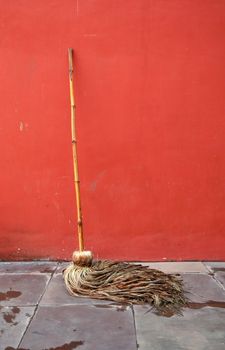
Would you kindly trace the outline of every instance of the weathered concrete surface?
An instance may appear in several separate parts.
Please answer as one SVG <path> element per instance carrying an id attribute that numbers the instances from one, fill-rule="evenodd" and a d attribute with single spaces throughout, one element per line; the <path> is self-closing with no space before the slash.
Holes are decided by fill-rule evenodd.
<path id="1" fill-rule="evenodd" d="M 208 275 L 204 274 L 183 274 L 182 276 L 184 283 L 184 288 L 187 292 L 186 294 L 189 300 L 196 302 L 202 302 L 212 300 L 212 301 L 216 301 L 225 302 L 225 292 L 213 277 L 213 276 Z"/>
<path id="2" fill-rule="evenodd" d="M 194 350 L 224 350 L 225 346 L 225 309 L 221 308 L 214 308 L 208 307 L 197 309 L 189 309 L 185 310 L 183 316 L 173 316 L 169 318 L 157 316 L 152 313 L 146 313 L 147 308 L 145 307 L 134 306 L 137 332 L 137 341 L 139 346 L 139 350 Z"/>
<path id="3" fill-rule="evenodd" d="M 0 274 L 6 273 L 53 273 L 56 269 L 58 265 L 58 262 L 46 262 L 42 261 L 40 262 L 0 262 Z"/>
<path id="4" fill-rule="evenodd" d="M 49 349 L 74 349 L 89 350 L 93 349 L 104 350 L 123 350 L 127 349 L 132 350 L 136 350 L 136 339 L 133 318 L 132 310 L 128 307 L 105 306 L 97 307 L 93 305 L 69 305 L 65 306 L 45 307 L 41 306 L 32 321 L 30 326 L 21 344 L 21 348 L 29 349 L 32 343 L 32 350 Z"/>
<path id="5" fill-rule="evenodd" d="M 0 263 L 0 350 L 94 350 L 137 350 L 137 342 L 140 350 L 223 350 L 225 346 L 225 307 L 224 264 L 211 262 L 207 265 L 198 262 L 188 263 L 159 263 L 149 263 L 149 265 L 169 273 L 176 272 L 182 272 L 184 287 L 190 300 L 189 307 L 185 308 L 182 316 L 174 315 L 170 317 L 157 316 L 148 307 L 116 305 L 108 301 L 102 301 L 85 298 L 76 298 L 69 295 L 64 285 L 62 270 L 68 263 L 58 264 L 54 262 L 34 262 L 30 263 Z"/>
<path id="6" fill-rule="evenodd" d="M 39 301 L 44 292 L 48 282 L 50 278 L 49 274 L 7 274 L 3 275 L 0 275 L 0 306 L 17 306 L 36 305 Z"/>

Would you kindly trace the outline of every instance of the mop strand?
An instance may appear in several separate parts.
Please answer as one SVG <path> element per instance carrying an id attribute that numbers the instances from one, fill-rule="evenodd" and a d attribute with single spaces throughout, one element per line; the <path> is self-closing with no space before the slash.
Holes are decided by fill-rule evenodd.
<path id="1" fill-rule="evenodd" d="M 72 263 L 63 271 L 65 284 L 68 291 L 72 295 L 104 300 L 110 300 L 117 303 L 138 304 L 151 304 L 160 314 L 168 315 L 168 311 L 174 313 L 181 313 L 181 309 L 186 305 L 186 301 L 183 289 L 182 281 L 179 275 L 166 274 L 160 271 L 145 266 L 123 262 L 115 262 L 106 260 L 94 261 L 91 251 L 84 251 L 83 226 L 81 207 L 77 152 L 77 147 L 75 123 L 75 105 L 73 79 L 73 50 L 69 49 L 69 71 L 71 114 L 72 148 L 73 154 L 74 176 L 74 181 L 77 207 L 79 251 L 73 252 Z"/>
<path id="2" fill-rule="evenodd" d="M 116 262 L 104 260 L 94 262 L 89 266 L 81 266 L 74 262 L 66 268 L 64 272 L 65 283 L 68 291 L 72 295 L 104 300 L 110 300 L 118 303 L 137 304 L 150 304 L 158 311 L 162 313 L 168 311 L 175 313 L 180 313 L 181 308 L 186 304 L 182 286 L 182 281 L 178 275 L 172 275 L 166 274 L 158 270 L 152 269 L 146 266 L 139 265 L 123 262 Z"/>

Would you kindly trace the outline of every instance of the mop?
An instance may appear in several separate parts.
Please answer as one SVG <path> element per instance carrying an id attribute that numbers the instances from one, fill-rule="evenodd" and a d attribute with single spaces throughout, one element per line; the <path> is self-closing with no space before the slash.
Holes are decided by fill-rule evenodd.
<path id="1" fill-rule="evenodd" d="M 72 148 L 74 172 L 74 181 L 76 198 L 79 251 L 74 251 L 72 257 L 72 262 L 63 272 L 65 284 L 67 289 L 71 295 L 106 300 L 110 300 L 117 303 L 136 304 L 150 304 L 156 311 L 166 315 L 168 312 L 181 313 L 181 309 L 186 305 L 186 301 L 183 290 L 182 281 L 179 275 L 166 274 L 161 271 L 138 264 L 105 260 L 94 260 L 91 251 L 84 250 L 84 244 L 83 225 L 80 195 L 80 183 L 78 169 L 77 148 L 77 144 L 75 120 L 75 105 L 73 75 L 74 74 L 73 65 L 73 49 L 68 48 L 69 62 L 69 81 L 70 91 L 71 113 Z"/>

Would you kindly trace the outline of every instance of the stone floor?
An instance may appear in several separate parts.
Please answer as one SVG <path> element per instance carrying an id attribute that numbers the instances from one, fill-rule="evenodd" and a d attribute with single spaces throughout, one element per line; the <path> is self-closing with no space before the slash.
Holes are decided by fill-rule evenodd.
<path id="1" fill-rule="evenodd" d="M 209 262 L 149 263 L 150 267 L 154 267 L 169 273 L 178 273 L 182 274 L 189 301 L 189 307 L 185 308 L 182 316 L 175 315 L 170 317 L 158 316 L 152 312 L 148 306 L 134 306 L 116 305 L 110 302 L 71 297 L 65 289 L 61 272 L 66 263 L 48 262 L 36 262 L 16 263 L 0 262 L 0 350 L 74 350 L 137 350 L 225 350 L 225 263 Z"/>

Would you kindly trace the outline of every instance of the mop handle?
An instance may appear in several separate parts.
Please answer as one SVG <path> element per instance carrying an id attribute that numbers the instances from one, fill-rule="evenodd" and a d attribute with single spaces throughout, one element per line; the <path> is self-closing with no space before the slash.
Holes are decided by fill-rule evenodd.
<path id="1" fill-rule="evenodd" d="M 80 191 L 80 185 L 78 169 L 77 146 L 76 132 L 75 115 L 75 110 L 76 110 L 74 93 L 73 74 L 74 70 L 73 69 L 73 49 L 69 47 L 68 51 L 69 61 L 69 82 L 70 92 L 71 114 L 71 122 L 72 144 L 73 163 L 74 175 L 74 182 L 76 198 L 77 214 L 77 220 L 78 236 L 79 250 L 82 251 L 84 250 L 83 227 L 82 216 L 81 206 Z"/>

